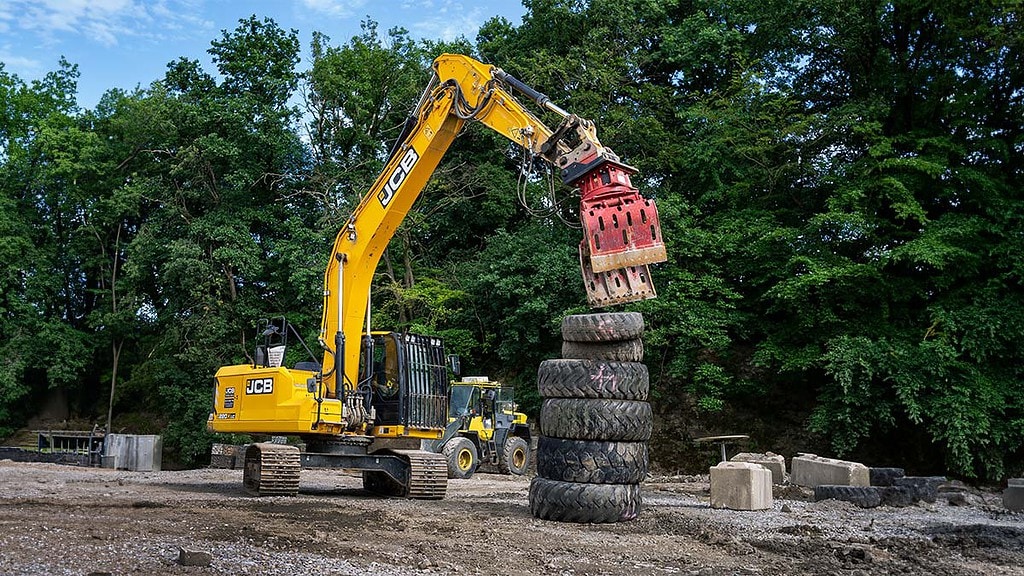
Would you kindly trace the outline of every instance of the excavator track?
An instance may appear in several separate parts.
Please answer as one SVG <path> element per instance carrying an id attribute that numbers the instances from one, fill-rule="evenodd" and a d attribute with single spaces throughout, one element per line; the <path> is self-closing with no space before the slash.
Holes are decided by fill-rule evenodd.
<path id="1" fill-rule="evenodd" d="M 388 450 L 387 452 L 399 456 L 409 464 L 408 484 L 402 485 L 383 472 L 373 471 L 364 471 L 364 487 L 368 490 L 380 495 L 413 499 L 444 499 L 446 491 L 448 475 L 447 462 L 443 455 L 419 450 Z"/>
<path id="2" fill-rule="evenodd" d="M 297 447 L 280 444 L 264 443 L 250 444 L 246 451 L 243 478 L 244 489 L 256 496 L 284 495 L 291 496 L 297 495 L 301 468 L 300 461 L 300 453 Z"/>
<path id="3" fill-rule="evenodd" d="M 448 475 L 447 462 L 443 455 L 419 450 L 395 450 L 394 452 L 407 458 L 410 464 L 410 476 L 407 497 L 411 499 L 444 499 L 446 492 Z"/>

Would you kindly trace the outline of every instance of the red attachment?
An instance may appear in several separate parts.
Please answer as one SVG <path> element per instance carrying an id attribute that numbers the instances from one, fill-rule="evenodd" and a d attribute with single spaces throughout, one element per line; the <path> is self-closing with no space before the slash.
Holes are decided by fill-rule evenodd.
<path id="1" fill-rule="evenodd" d="M 624 165 L 609 161 L 604 161 L 576 181 L 581 193 L 581 206 L 580 213 L 593 271 L 597 273 L 665 261 L 667 257 L 665 246 L 661 238 L 661 228 L 656 207 L 653 201 L 643 198 L 631 184 L 630 175 L 636 172 Z"/>
<path id="2" fill-rule="evenodd" d="M 586 241 L 581 241 L 579 251 L 581 268 L 589 306 L 594 307 L 600 307 L 629 302 L 633 302 L 656 297 L 656 292 L 647 265 L 630 266 L 603 272 L 594 272 L 590 265 L 591 259 Z"/>

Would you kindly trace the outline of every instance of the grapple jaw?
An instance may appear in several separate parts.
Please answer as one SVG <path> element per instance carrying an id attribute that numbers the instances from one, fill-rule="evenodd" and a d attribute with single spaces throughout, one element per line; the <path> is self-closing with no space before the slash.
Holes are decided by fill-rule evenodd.
<path id="1" fill-rule="evenodd" d="M 580 242 L 579 251 L 580 263 L 588 302 L 591 307 L 601 307 L 653 298 L 657 296 L 647 265 L 628 266 L 601 272 L 594 272 L 591 263 L 592 257 L 589 251 L 588 244 L 585 240 Z"/>
<path id="2" fill-rule="evenodd" d="M 590 306 L 596 307 L 655 298 L 656 294 L 647 265 L 667 260 L 667 256 L 656 206 L 653 201 L 643 198 L 631 184 L 630 177 L 636 170 L 609 158 L 604 158 L 587 167 L 587 171 L 574 181 L 581 193 L 580 217 L 585 236 L 580 246 L 581 266 Z"/>

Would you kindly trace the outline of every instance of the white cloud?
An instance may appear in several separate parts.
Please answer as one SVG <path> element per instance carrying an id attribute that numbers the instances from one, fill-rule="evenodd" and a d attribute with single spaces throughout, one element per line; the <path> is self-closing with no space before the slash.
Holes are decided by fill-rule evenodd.
<path id="1" fill-rule="evenodd" d="M 330 17 L 342 19 L 352 17 L 367 4 L 367 0 L 302 0 L 302 6 L 310 11 Z"/>
<path id="2" fill-rule="evenodd" d="M 464 36 L 473 40 L 481 25 L 493 15 L 478 7 L 466 9 L 460 1 L 444 0 L 438 5 L 428 0 L 423 1 L 427 4 L 435 4 L 430 12 L 424 10 L 424 14 L 438 14 L 435 16 L 422 18 L 413 20 L 409 25 L 412 35 L 428 38 L 439 38 L 446 41 L 450 41 L 460 36 Z"/>
<path id="3" fill-rule="evenodd" d="M 11 45 L 7 44 L 0 46 L 0 63 L 3 63 L 6 72 L 15 74 L 22 78 L 30 78 L 35 77 L 43 73 L 44 69 L 43 63 L 36 59 L 16 55 Z"/>
<path id="4" fill-rule="evenodd" d="M 58 34 L 78 34 L 91 41 L 104 46 L 117 46 L 123 38 L 134 37 L 157 39 L 164 38 L 166 30 L 182 29 L 189 30 L 205 23 L 191 15 L 197 12 L 195 3 L 189 0 L 6 0 L 6 13 L 0 8 L 0 22 L 5 21 L 12 27 L 35 34 L 40 42 L 46 44 L 55 43 Z"/>

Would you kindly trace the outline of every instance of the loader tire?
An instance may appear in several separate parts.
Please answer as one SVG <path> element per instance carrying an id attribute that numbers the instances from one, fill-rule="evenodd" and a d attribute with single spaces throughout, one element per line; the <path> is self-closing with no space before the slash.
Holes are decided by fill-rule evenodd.
<path id="1" fill-rule="evenodd" d="M 553 398 L 544 400 L 541 408 L 539 424 L 543 435 L 559 438 L 585 440 L 634 441 L 646 441 L 650 439 L 652 431 L 652 410 L 647 402 L 626 400 L 598 399 Z"/>
<path id="2" fill-rule="evenodd" d="M 631 400 L 646 400 L 649 392 L 649 376 L 647 366 L 637 362 L 620 362 L 597 360 L 569 359 L 554 359 L 541 362 L 538 371 L 537 383 L 540 396 L 546 398 L 595 398 Z"/>
<path id="3" fill-rule="evenodd" d="M 599 313 L 567 316 L 563 319 L 561 328 L 563 340 L 577 342 L 609 342 L 636 339 L 642 335 L 644 328 L 644 322 L 642 314 L 634 312 L 625 312 L 621 313 Z"/>
<path id="4" fill-rule="evenodd" d="M 529 493 L 530 510 L 534 517 L 545 520 L 580 523 L 609 523 L 633 520 L 639 515 L 641 504 L 641 493 L 639 484 L 595 484 L 564 482 L 536 477 L 531 482 Z"/>
<path id="5" fill-rule="evenodd" d="M 469 479 L 474 473 L 479 463 L 479 458 L 477 449 L 473 442 L 464 437 L 458 436 L 449 440 L 443 447 L 443 454 L 447 460 L 448 478 L 461 479 Z"/>
<path id="6" fill-rule="evenodd" d="M 523 438 L 516 436 L 510 436 L 506 441 L 500 456 L 499 469 L 503 474 L 520 475 L 524 475 L 529 467 L 530 447 L 529 443 Z"/>
<path id="7" fill-rule="evenodd" d="M 561 358 L 568 359 L 587 359 L 626 362 L 642 362 L 644 353 L 643 341 L 639 339 L 626 340 L 610 342 L 585 342 L 563 341 Z"/>
<path id="8" fill-rule="evenodd" d="M 539 440 L 537 452 L 537 472 L 538 476 L 552 480 L 581 483 L 610 484 L 634 484 L 642 482 L 648 473 L 648 448 L 646 442 L 618 442 L 571 440 L 542 436 Z"/>

